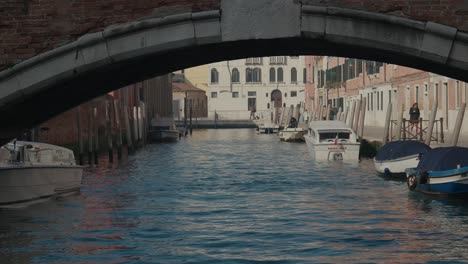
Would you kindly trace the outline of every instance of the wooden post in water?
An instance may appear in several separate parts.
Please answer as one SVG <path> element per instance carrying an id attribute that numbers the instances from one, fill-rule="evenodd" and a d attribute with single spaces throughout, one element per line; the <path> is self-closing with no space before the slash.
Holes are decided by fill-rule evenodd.
<path id="1" fill-rule="evenodd" d="M 433 110 L 431 113 L 427 130 L 427 136 L 426 134 L 425 144 L 429 146 L 431 142 L 433 129 L 435 121 L 435 118 L 437 114 L 438 104 L 438 100 L 436 99 L 433 106 Z"/>
<path id="2" fill-rule="evenodd" d="M 88 164 L 90 167 L 93 163 L 93 121 L 93 108 L 90 106 L 89 105 L 88 112 Z"/>
<path id="3" fill-rule="evenodd" d="M 419 126 L 418 130 L 419 128 L 418 136 L 419 134 L 419 140 L 422 141 L 423 141 L 423 134 L 422 130 L 423 132 L 422 128 L 423 130 L 422 126 L 423 120 L 421 117 L 419 120 L 418 126 Z"/>
<path id="4" fill-rule="evenodd" d="M 401 140 L 402 136 L 401 130 L 402 130 L 403 121 L 403 117 L 405 105 L 403 103 L 402 105 L 399 113 L 399 117 L 397 121 L 397 126 L 396 131 L 397 135 L 397 140 Z"/>
<path id="5" fill-rule="evenodd" d="M 323 112 L 323 106 L 322 102 L 319 106 L 319 110 L 318 112 L 319 116 L 318 116 L 317 120 L 322 120 Z"/>
<path id="6" fill-rule="evenodd" d="M 326 111 L 326 119 L 327 121 L 330 120 L 330 113 L 331 105 L 329 104 L 327 104 Z"/>
<path id="7" fill-rule="evenodd" d="M 359 100 L 357 100 L 355 109 L 355 113 L 354 122 L 352 128 L 352 130 L 358 133 L 358 129 L 359 121 L 361 106 L 361 101 Z"/>
<path id="8" fill-rule="evenodd" d="M 389 140 L 389 132 L 391 119 L 392 111 L 392 104 L 393 103 L 389 102 L 386 115 L 385 125 L 383 138 L 382 142 L 384 146 Z"/>
<path id="9" fill-rule="evenodd" d="M 106 99 L 106 109 L 105 111 L 106 127 L 107 142 L 109 161 L 111 163 L 113 163 L 113 146 L 112 135 L 111 116 L 111 112 L 110 101 L 107 101 Z"/>
<path id="10" fill-rule="evenodd" d="M 83 154 L 84 150 L 82 133 L 81 124 L 81 110 L 80 106 L 77 107 L 76 122 L 78 135 L 79 147 L 79 153 L 78 157 L 79 165 L 83 165 Z"/>
<path id="11" fill-rule="evenodd" d="M 343 119 L 344 123 L 347 123 L 347 120 L 350 106 L 348 105 L 350 104 L 348 104 L 344 113 L 344 115 Z"/>
<path id="12" fill-rule="evenodd" d="M 190 110 L 189 116 L 190 114 L 189 118 L 190 134 L 191 136 L 192 134 L 192 129 L 193 131 L 192 124 L 192 99 L 190 102 L 190 107 L 189 112 Z"/>
<path id="13" fill-rule="evenodd" d="M 117 133 L 117 156 L 119 161 L 121 160 L 122 156 L 122 134 L 121 125 L 120 112 L 120 108 L 119 101 L 117 100 L 113 100 L 114 111 L 115 113 L 115 118 Z"/>
<path id="14" fill-rule="evenodd" d="M 361 108 L 360 121 L 358 129 L 358 135 L 362 138 L 360 139 L 364 138 L 364 129 L 365 123 L 366 105 L 366 100 L 362 100 L 361 103 Z"/>
<path id="15" fill-rule="evenodd" d="M 456 146 L 458 142 L 460 132 L 463 121 L 465 111 L 466 107 L 466 103 L 464 103 L 460 106 L 459 111 L 457 117 L 451 144 L 452 146 Z"/>
<path id="16" fill-rule="evenodd" d="M 93 107 L 94 125 L 94 141 L 95 145 L 94 150 L 94 164 L 97 165 L 98 165 L 99 152 L 100 145 L 99 147 L 99 135 L 98 110 L 98 106 L 97 104 Z"/>
<path id="17" fill-rule="evenodd" d="M 355 109 L 356 105 L 356 101 L 354 99 L 353 102 L 351 106 L 350 114 L 351 114 L 347 123 L 347 124 L 352 130 L 354 119 Z"/>
<path id="18" fill-rule="evenodd" d="M 131 133 L 132 135 L 131 130 L 132 130 L 131 125 L 129 118 L 129 105 L 128 91 L 128 87 L 126 87 L 124 93 L 124 110 L 123 108 L 125 123 L 126 131 L 126 135 L 127 143 L 128 153 L 133 153 L 134 151 L 132 138 Z"/>

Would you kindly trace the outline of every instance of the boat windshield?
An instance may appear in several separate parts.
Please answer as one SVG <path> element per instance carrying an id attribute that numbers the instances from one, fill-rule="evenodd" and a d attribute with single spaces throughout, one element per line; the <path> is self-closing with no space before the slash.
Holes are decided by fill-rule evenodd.
<path id="1" fill-rule="evenodd" d="M 334 138 L 343 139 L 350 139 L 350 133 L 348 132 L 320 132 L 319 135 L 319 140 L 336 139 Z"/>

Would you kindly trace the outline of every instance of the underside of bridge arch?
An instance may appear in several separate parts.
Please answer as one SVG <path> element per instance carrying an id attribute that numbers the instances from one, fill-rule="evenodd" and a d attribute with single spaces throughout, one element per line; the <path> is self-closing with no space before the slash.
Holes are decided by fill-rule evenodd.
<path id="1" fill-rule="evenodd" d="M 0 143 L 10 140 L 19 133 L 85 101 L 120 87 L 179 69 L 223 60 L 278 55 L 325 55 L 351 57 L 399 64 L 434 72 L 468 82 L 468 35 L 454 28 L 430 22 L 420 22 L 392 16 L 347 9 L 307 6 L 288 1 L 272 0 L 270 5 L 265 5 L 264 1 L 223 1 L 221 9 L 196 13 L 186 13 L 160 18 L 151 18 L 127 24 L 112 26 L 103 31 L 86 35 L 74 42 L 32 58 L 0 73 Z M 259 12 L 248 12 L 244 10 L 256 10 Z"/>

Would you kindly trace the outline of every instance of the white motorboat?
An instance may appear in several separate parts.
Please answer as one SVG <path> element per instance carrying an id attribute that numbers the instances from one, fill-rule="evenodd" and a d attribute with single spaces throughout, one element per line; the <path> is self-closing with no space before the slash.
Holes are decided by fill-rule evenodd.
<path id="1" fill-rule="evenodd" d="M 273 123 L 269 121 L 267 121 L 259 124 L 257 129 L 258 131 L 258 133 L 265 134 L 274 134 L 278 133 L 279 129 L 279 125 Z"/>
<path id="2" fill-rule="evenodd" d="M 303 128 L 289 128 L 289 127 L 282 130 L 280 130 L 278 134 L 280 138 L 280 141 L 291 142 L 303 142 L 305 141 L 304 137 L 307 133 L 307 130 Z"/>
<path id="3" fill-rule="evenodd" d="M 24 207 L 53 197 L 62 196 L 78 192 L 81 186 L 83 167 L 76 165 L 75 157 L 72 150 L 58 146 L 44 143 L 21 141 L 16 141 L 0 147 L 0 207 L 5 208 L 9 208 Z"/>
<path id="4" fill-rule="evenodd" d="M 386 143 L 378 152 L 374 160 L 374 164 L 377 172 L 386 176 L 393 177 L 399 177 L 406 178 L 405 170 L 409 168 L 417 167 L 421 156 L 431 149 L 430 147 L 423 143 L 418 141 L 394 141 Z"/>
<path id="5" fill-rule="evenodd" d="M 335 160 L 358 161 L 359 159 L 360 142 L 357 141 L 356 133 L 344 123 L 340 121 L 311 121 L 309 124 L 308 134 L 304 136 L 306 142 L 309 150 L 313 158 L 317 160 Z"/>

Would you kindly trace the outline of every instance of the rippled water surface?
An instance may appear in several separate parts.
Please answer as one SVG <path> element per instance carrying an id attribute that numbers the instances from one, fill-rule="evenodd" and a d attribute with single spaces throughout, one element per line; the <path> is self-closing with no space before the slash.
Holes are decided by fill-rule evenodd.
<path id="1" fill-rule="evenodd" d="M 148 145 L 116 168 L 95 168 L 86 170 L 81 194 L 32 206 L 26 209 L 0 211 L 0 263 L 418 263 L 437 262 L 454 263 L 468 261 L 468 206 L 466 202 L 436 198 L 408 192 L 405 182 L 385 180 L 375 175 L 372 162 L 364 161 L 358 164 L 328 163 L 316 163 L 311 160 L 305 144 L 281 143 L 275 135 L 257 135 L 253 129 L 239 130 L 201 130 L 175 144 Z"/>

